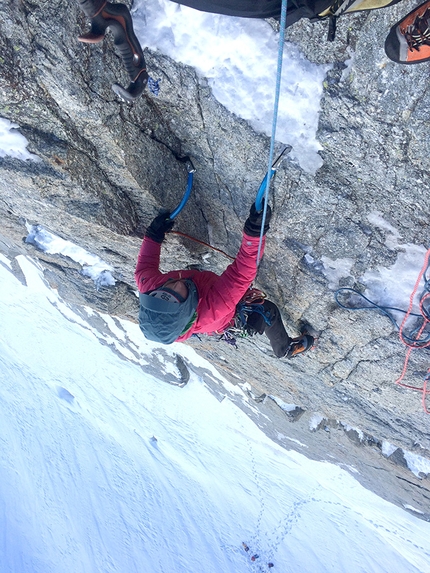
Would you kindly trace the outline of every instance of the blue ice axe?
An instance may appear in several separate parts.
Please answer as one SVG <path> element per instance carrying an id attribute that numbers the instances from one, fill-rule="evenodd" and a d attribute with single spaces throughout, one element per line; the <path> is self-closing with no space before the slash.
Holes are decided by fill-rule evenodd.
<path id="1" fill-rule="evenodd" d="M 196 170 L 192 162 L 189 158 L 185 158 L 188 174 L 187 186 L 183 197 L 178 206 L 174 209 L 170 215 L 170 219 L 173 221 L 182 210 L 186 204 L 190 196 L 192 188 L 194 174 Z"/>
<path id="2" fill-rule="evenodd" d="M 257 212 L 261 212 L 263 208 L 263 200 L 268 182 L 269 173 L 266 174 L 258 190 L 255 202 L 255 205 Z M 278 165 L 286 152 L 290 152 L 293 146 L 287 145 L 282 151 L 276 159 L 272 165 L 271 169 L 270 178 L 270 182 L 277 170 L 277 165 Z"/>

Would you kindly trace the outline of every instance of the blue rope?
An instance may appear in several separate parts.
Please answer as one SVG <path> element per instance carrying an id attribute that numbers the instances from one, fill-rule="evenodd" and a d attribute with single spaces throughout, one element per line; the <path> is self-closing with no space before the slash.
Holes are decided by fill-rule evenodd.
<path id="1" fill-rule="evenodd" d="M 377 311 L 388 317 L 391 322 L 397 330 L 400 330 L 400 326 L 393 316 L 389 311 L 400 312 L 406 315 L 407 311 L 395 307 L 385 306 L 381 306 L 367 298 L 367 297 L 355 289 L 344 287 L 335 291 L 334 295 L 337 305 L 341 308 L 354 311 L 363 310 L 370 310 Z M 345 295 L 345 293 L 351 293 L 360 297 L 366 301 L 371 306 L 347 306 L 339 301 L 339 295 Z M 408 341 L 412 343 L 427 344 L 430 340 L 430 333 L 424 338 L 417 341 L 415 337 L 421 326 L 417 326 L 410 334 L 410 336 L 403 334 L 403 337 Z M 411 316 L 423 319 L 423 314 L 410 313 Z M 423 309 L 426 315 L 428 314 L 427 310 Z"/>
<path id="2" fill-rule="evenodd" d="M 287 6 L 288 0 L 282 0 L 281 16 L 279 37 L 277 73 L 275 94 L 274 109 L 272 123 L 272 128 L 270 150 L 268 163 L 267 174 L 271 173 L 273 161 L 275 141 L 278 113 L 281 82 L 284 44 L 286 24 Z M 264 204 L 262 221 L 257 258 L 257 268 L 259 264 L 264 233 L 264 229 L 267 212 L 269 190 L 271 177 L 267 177 L 264 198 Z"/>

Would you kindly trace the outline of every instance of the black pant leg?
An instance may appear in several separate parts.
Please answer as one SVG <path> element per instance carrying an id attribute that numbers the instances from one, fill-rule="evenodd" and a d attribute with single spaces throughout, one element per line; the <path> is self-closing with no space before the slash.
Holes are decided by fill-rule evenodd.
<path id="1" fill-rule="evenodd" d="M 279 309 L 274 303 L 265 299 L 264 304 L 265 311 L 270 320 L 271 324 L 269 327 L 266 323 L 264 332 L 268 338 L 275 354 L 278 358 L 282 358 L 286 353 L 291 341 L 291 339 L 285 329 Z"/>

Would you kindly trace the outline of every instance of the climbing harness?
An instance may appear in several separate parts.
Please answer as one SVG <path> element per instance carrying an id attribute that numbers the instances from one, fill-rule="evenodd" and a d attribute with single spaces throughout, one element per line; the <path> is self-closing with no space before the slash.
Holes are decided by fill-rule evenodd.
<path id="1" fill-rule="evenodd" d="M 262 222 L 256 263 L 258 268 L 260 261 L 261 250 L 263 241 L 265 223 L 267 212 L 269 190 L 272 173 L 272 169 L 278 113 L 282 72 L 283 55 L 285 35 L 287 7 L 287 0 L 282 0 L 278 50 L 278 55 L 277 72 L 275 94 L 274 107 L 272 123 L 271 141 L 269 155 L 267 173 L 264 194 L 264 201 Z"/>
<path id="2" fill-rule="evenodd" d="M 190 196 L 192 189 L 193 181 L 193 177 L 196 170 L 190 158 L 187 157 L 181 160 L 182 161 L 186 162 L 187 172 L 188 170 L 188 175 L 187 186 L 184 195 L 182 199 L 176 208 L 172 211 L 170 215 L 170 219 L 173 220 L 177 217 L 182 210 L 186 204 Z"/>
<path id="3" fill-rule="evenodd" d="M 406 311 L 398 308 L 378 305 L 353 288 L 340 288 L 335 293 L 335 302 L 342 308 L 349 310 L 373 310 L 378 311 L 387 316 L 398 331 L 400 340 L 407 348 L 404 364 L 401 374 L 395 382 L 398 385 L 405 388 L 421 392 L 422 396 L 422 405 L 425 412 L 430 415 L 430 410 L 427 408 L 426 401 L 428 395 L 430 395 L 430 388 L 427 390 L 427 384 L 430 380 L 430 368 L 428 369 L 424 379 L 422 387 L 406 384 L 402 381 L 405 377 L 412 350 L 417 349 L 430 349 L 430 281 L 427 277 L 427 273 L 430 267 L 430 249 L 428 249 L 425 257 L 423 266 L 419 274 L 410 297 L 409 305 Z M 339 297 L 346 295 L 346 293 L 358 296 L 365 300 L 370 306 L 348 306 L 340 301 Z M 423 291 L 420 296 L 419 305 L 420 314 L 412 312 L 414 302 L 420 283 L 423 278 L 425 282 Z M 400 325 L 395 319 L 392 312 L 402 312 L 405 315 Z M 406 333 L 406 326 L 410 318 L 415 318 L 415 323 L 410 332 Z"/>
<path id="4" fill-rule="evenodd" d="M 270 327 L 271 323 L 265 313 L 265 310 L 263 305 L 264 301 L 267 296 L 263 291 L 255 288 L 249 288 L 237 305 L 235 315 L 226 329 L 221 332 L 214 333 L 220 335 L 219 340 L 222 340 L 237 348 L 237 338 L 246 338 L 254 335 L 255 331 L 248 326 L 248 316 L 253 313 L 259 313 Z"/>

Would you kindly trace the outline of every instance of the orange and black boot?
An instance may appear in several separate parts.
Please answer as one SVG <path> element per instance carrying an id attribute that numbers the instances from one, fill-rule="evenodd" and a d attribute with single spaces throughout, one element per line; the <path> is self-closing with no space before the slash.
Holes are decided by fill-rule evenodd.
<path id="1" fill-rule="evenodd" d="M 385 50 L 388 57 L 396 63 L 409 64 L 415 64 L 430 60 L 430 1 L 426 1 L 412 11 L 392 28 L 385 42 Z"/>
<path id="2" fill-rule="evenodd" d="M 292 340 L 285 329 L 279 309 L 274 303 L 267 299 L 263 301 L 264 316 L 256 312 L 249 315 L 247 322 L 247 326 L 254 332 L 261 334 L 265 334 L 268 338 L 273 351 L 277 358 L 292 358 L 309 350 L 314 345 L 314 338 L 304 327 L 302 330 L 303 334 L 299 337 Z"/>
<path id="3" fill-rule="evenodd" d="M 308 334 L 302 334 L 300 337 L 292 339 L 288 349 L 285 356 L 287 358 L 292 358 L 306 352 L 312 348 L 314 344 L 314 337 Z"/>
<path id="4" fill-rule="evenodd" d="M 131 14 L 127 6 L 121 3 L 113 4 L 104 0 L 78 0 L 78 4 L 85 14 L 91 20 L 91 28 L 89 32 L 80 36 L 79 40 L 84 43 L 93 44 L 101 42 L 104 38 L 107 28 L 110 28 L 114 36 L 114 43 L 123 58 L 124 64 L 131 81 L 127 89 L 116 83 L 112 85 L 113 91 L 125 101 L 132 102 L 142 94 L 147 84 L 149 78 L 143 52 L 139 41 L 134 32 Z"/>

